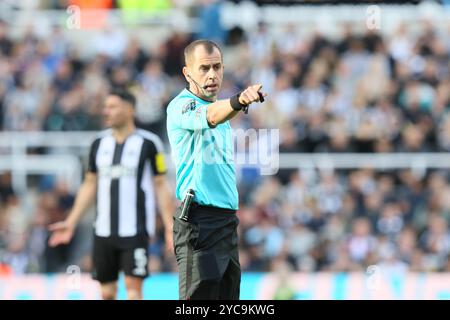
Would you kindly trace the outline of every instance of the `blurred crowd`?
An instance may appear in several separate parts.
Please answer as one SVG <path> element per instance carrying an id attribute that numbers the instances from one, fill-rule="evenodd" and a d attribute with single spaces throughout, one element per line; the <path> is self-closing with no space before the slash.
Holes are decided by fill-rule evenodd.
<path id="1" fill-rule="evenodd" d="M 100 130 L 102 126 L 102 100 L 112 86 L 130 87 L 138 98 L 137 124 L 160 135 L 168 148 L 165 127 L 165 109 L 168 103 L 186 84 L 181 76 L 183 47 L 193 39 L 208 36 L 223 46 L 225 75 L 221 96 L 228 97 L 251 83 L 262 83 L 268 97 L 264 104 L 252 107 L 248 115 L 240 115 L 232 121 L 233 128 L 280 128 L 280 152 L 357 152 L 446 152 L 450 150 L 450 41 L 446 33 L 450 26 L 435 26 L 429 21 L 420 21 L 414 30 L 401 23 L 389 34 L 372 31 L 357 32 L 350 24 L 342 24 L 339 38 L 331 38 L 319 32 L 305 33 L 290 23 L 277 32 L 263 21 L 251 32 L 235 27 L 226 31 L 219 26 L 208 28 L 209 35 L 174 30 L 161 44 L 150 48 L 124 30 L 106 29 L 92 39 L 93 55 L 81 55 L 62 28 L 55 27 L 47 38 L 38 38 L 30 27 L 19 37 L 11 37 L 8 24 L 0 22 L 0 126 L 3 131 L 59 131 Z M 377 264 L 393 271 L 449 271 L 450 233 L 450 179 L 448 171 L 428 171 L 424 176 L 408 169 L 380 172 L 368 169 L 326 171 L 283 169 L 274 176 L 261 176 L 242 166 L 239 177 L 241 262 L 244 271 L 271 271 L 280 260 L 290 263 L 292 270 L 309 271 L 325 270 L 338 271 L 364 270 L 368 265 Z M 0 272 L 47 272 L 64 271 L 68 264 L 77 264 L 88 272 L 91 229 L 89 223 L 82 225 L 72 245 L 52 250 L 46 246 L 46 224 L 65 218 L 75 198 L 63 182 L 45 177 L 35 183 L 32 211 L 23 212 L 23 196 L 13 191 L 10 174 L 2 173 L 0 181 Z M 174 258 L 164 255 L 161 223 L 158 219 L 159 236 L 152 240 L 150 265 L 154 272 L 175 270 Z M 218 7 L 208 7 L 205 24 Z"/>
<path id="2" fill-rule="evenodd" d="M 450 214 L 450 188 L 448 172 L 432 172 L 422 177 L 409 170 L 400 170 L 396 172 L 376 172 L 370 169 L 362 169 L 343 172 L 292 172 L 288 183 L 284 185 L 274 177 L 265 179 L 260 186 L 256 188 L 245 205 L 241 204 L 239 216 L 241 220 L 241 241 L 243 250 L 241 260 L 244 269 L 256 271 L 274 270 L 274 265 L 281 260 L 289 263 L 291 270 L 302 271 L 334 271 L 338 272 L 365 271 L 368 266 L 377 265 L 384 271 L 401 274 L 407 271 L 450 271 L 450 264 L 448 260 L 450 249 L 450 235 L 448 225 Z"/>

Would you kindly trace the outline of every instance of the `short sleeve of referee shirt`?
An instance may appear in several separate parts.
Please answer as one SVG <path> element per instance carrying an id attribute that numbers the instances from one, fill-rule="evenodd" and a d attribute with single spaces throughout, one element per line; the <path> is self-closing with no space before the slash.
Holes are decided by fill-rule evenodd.
<path id="1" fill-rule="evenodd" d="M 214 127 L 209 125 L 206 115 L 207 109 L 210 102 L 204 101 L 193 95 L 192 93 L 185 89 L 181 94 L 170 103 L 169 108 L 169 116 L 172 122 L 176 123 L 178 127 L 184 129 L 194 131 L 194 130 L 209 129 Z"/>
<path id="2" fill-rule="evenodd" d="M 95 173 L 97 173 L 96 157 L 100 142 L 100 138 L 98 138 L 92 143 L 89 154 L 88 165 L 88 172 Z"/>

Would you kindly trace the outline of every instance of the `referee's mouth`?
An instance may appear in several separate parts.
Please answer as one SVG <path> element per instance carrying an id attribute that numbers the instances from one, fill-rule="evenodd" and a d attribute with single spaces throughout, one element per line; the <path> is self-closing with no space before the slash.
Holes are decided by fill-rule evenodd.
<path id="1" fill-rule="evenodd" d="M 219 88 L 218 84 L 214 83 L 215 84 L 209 84 L 205 85 L 205 90 L 209 92 L 216 92 Z"/>

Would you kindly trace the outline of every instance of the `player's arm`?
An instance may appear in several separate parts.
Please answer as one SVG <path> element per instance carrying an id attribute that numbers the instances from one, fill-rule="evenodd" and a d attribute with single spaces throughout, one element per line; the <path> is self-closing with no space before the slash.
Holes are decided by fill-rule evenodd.
<path id="1" fill-rule="evenodd" d="M 49 246 L 55 246 L 69 243 L 73 235 L 74 230 L 77 224 L 83 215 L 92 204 L 94 201 L 96 195 L 97 181 L 97 174 L 92 172 L 87 172 L 84 180 L 76 196 L 75 202 L 69 215 L 64 221 L 55 223 L 49 226 L 49 230 L 53 233 L 52 234 L 49 240 Z"/>
<path id="2" fill-rule="evenodd" d="M 173 213 L 175 210 L 171 189 L 167 178 L 165 174 L 161 174 L 154 177 L 154 183 L 158 206 L 164 226 L 165 232 L 165 236 L 166 246 L 167 250 L 173 252 Z"/>
<path id="3" fill-rule="evenodd" d="M 250 86 L 239 94 L 238 98 L 233 98 L 221 100 L 215 102 L 209 105 L 206 112 L 206 116 L 208 124 L 212 127 L 214 127 L 231 119 L 238 114 L 239 111 L 243 108 L 254 102 L 260 101 L 260 92 L 263 96 L 267 95 L 261 92 L 262 85 L 258 84 Z"/>
<path id="4" fill-rule="evenodd" d="M 72 226 L 76 226 L 83 215 L 87 210 L 93 203 L 95 199 L 97 187 L 97 173 L 87 172 L 84 181 L 77 194 L 74 205 L 69 215 L 66 220 L 67 223 Z"/>
<path id="5" fill-rule="evenodd" d="M 153 183 L 158 207 L 164 226 L 165 231 L 164 233 L 166 248 L 168 252 L 173 252 L 173 214 L 175 210 L 171 189 L 166 174 L 167 170 L 163 150 L 163 143 L 156 137 L 150 147 L 149 158 L 153 175 Z"/>
<path id="6" fill-rule="evenodd" d="M 67 218 L 63 221 L 52 224 L 48 228 L 52 233 L 49 239 L 49 245 L 53 247 L 61 244 L 65 244 L 69 243 L 73 235 L 75 228 L 82 216 L 92 204 L 96 196 L 97 188 L 97 177 L 96 154 L 99 146 L 100 140 L 98 139 L 92 143 L 89 155 L 88 169 L 83 182 L 77 193 L 74 204 Z"/>

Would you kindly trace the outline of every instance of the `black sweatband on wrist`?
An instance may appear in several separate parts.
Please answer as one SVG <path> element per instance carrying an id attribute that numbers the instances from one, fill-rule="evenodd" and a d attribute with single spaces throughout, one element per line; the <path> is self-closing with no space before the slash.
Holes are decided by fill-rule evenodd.
<path id="1" fill-rule="evenodd" d="M 245 104 L 241 104 L 239 101 L 240 92 L 230 98 L 230 104 L 232 108 L 236 111 L 239 111 L 247 107 L 247 105 Z"/>

